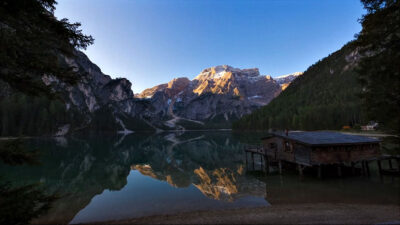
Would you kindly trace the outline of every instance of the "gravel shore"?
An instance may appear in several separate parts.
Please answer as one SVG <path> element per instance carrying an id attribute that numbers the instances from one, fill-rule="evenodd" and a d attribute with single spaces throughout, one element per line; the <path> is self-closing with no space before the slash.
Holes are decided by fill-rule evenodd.
<path id="1" fill-rule="evenodd" d="M 375 205 L 343 204 L 317 203 L 319 204 L 306 204 L 284 205 L 278 205 L 266 207 L 227 210 L 209 211 L 202 211 L 183 213 L 172 215 L 165 215 L 151 216 L 126 220 L 104 222 L 98 224 L 400 224 L 400 205 Z"/>

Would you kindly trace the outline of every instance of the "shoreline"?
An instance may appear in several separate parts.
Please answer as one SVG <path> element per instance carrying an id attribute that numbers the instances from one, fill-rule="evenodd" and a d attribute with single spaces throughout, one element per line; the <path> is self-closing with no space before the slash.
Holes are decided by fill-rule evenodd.
<path id="1" fill-rule="evenodd" d="M 146 216 L 137 218 L 111 221 L 88 223 L 89 224 L 400 224 L 400 205 L 378 205 L 348 204 L 318 203 L 313 204 L 274 205 L 266 207 L 248 208 L 221 210 L 197 211 L 166 215 L 162 215 Z"/>

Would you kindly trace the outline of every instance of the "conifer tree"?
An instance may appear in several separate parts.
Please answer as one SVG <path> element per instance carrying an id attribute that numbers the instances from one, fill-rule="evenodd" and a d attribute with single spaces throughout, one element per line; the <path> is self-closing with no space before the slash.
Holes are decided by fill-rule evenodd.
<path id="1" fill-rule="evenodd" d="M 362 56 L 358 71 L 359 76 L 363 86 L 362 97 L 363 101 L 363 105 L 368 113 L 368 118 L 383 123 L 384 127 L 400 134 L 400 37 L 400 2 L 397 0 L 361 0 L 367 12 L 360 21 L 362 25 L 362 30 L 357 36 L 356 44 L 359 48 Z"/>
<path id="2" fill-rule="evenodd" d="M 54 0 L 2 0 L 0 3 L 0 79 L 6 82 L 13 88 L 29 94 L 50 94 L 48 89 L 44 86 L 41 77 L 45 74 L 54 76 L 64 81 L 72 83 L 78 79 L 74 74 L 73 70 L 67 65 L 62 65 L 60 57 L 73 57 L 75 49 L 85 48 L 94 42 L 91 36 L 84 35 L 80 29 L 80 23 L 71 23 L 66 19 L 58 20 L 54 15 L 55 5 L 58 3 Z"/>

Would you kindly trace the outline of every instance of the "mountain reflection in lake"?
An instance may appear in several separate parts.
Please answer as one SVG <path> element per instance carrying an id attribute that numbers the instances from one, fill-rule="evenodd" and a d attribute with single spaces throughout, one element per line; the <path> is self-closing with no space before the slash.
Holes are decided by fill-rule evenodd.
<path id="1" fill-rule="evenodd" d="M 89 138 L 64 138 L 31 140 L 32 146 L 42 150 L 41 166 L 21 166 L 17 167 L 1 166 L 1 170 L 7 179 L 19 184 L 35 183 L 40 182 L 48 193 L 59 193 L 62 197 L 55 202 L 49 212 L 33 222 L 38 223 L 77 223 L 126 219 L 143 216 L 165 214 L 197 210 L 221 209 L 266 206 L 270 204 L 290 204 L 322 202 L 374 204 L 399 204 L 399 195 L 397 189 L 399 185 L 398 180 L 388 180 L 383 183 L 378 179 L 369 179 L 361 177 L 326 180 L 321 181 L 310 177 L 302 181 L 294 174 L 262 176 L 247 174 L 243 151 L 243 143 L 258 141 L 261 134 L 233 134 L 229 132 L 186 132 L 184 133 L 164 133 L 158 134 L 138 133 L 122 137 L 101 136 Z"/>

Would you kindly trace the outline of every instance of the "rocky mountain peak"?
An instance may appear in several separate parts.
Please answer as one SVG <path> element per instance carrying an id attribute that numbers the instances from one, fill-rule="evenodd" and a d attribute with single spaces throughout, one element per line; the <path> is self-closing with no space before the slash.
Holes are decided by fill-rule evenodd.
<path id="1" fill-rule="evenodd" d="M 260 75 L 258 68 L 244 69 L 235 68 L 231 66 L 227 65 L 218 65 L 220 66 L 216 66 L 205 69 L 193 80 L 211 80 L 223 78 L 227 76 L 233 76 L 231 75 L 238 76 L 251 77 L 255 77 Z"/>
<path id="2" fill-rule="evenodd" d="M 176 89 L 183 90 L 188 84 L 189 86 L 190 81 L 189 79 L 185 77 L 180 77 L 182 78 L 175 78 L 169 82 L 168 81 L 167 88 L 172 89 Z"/>

